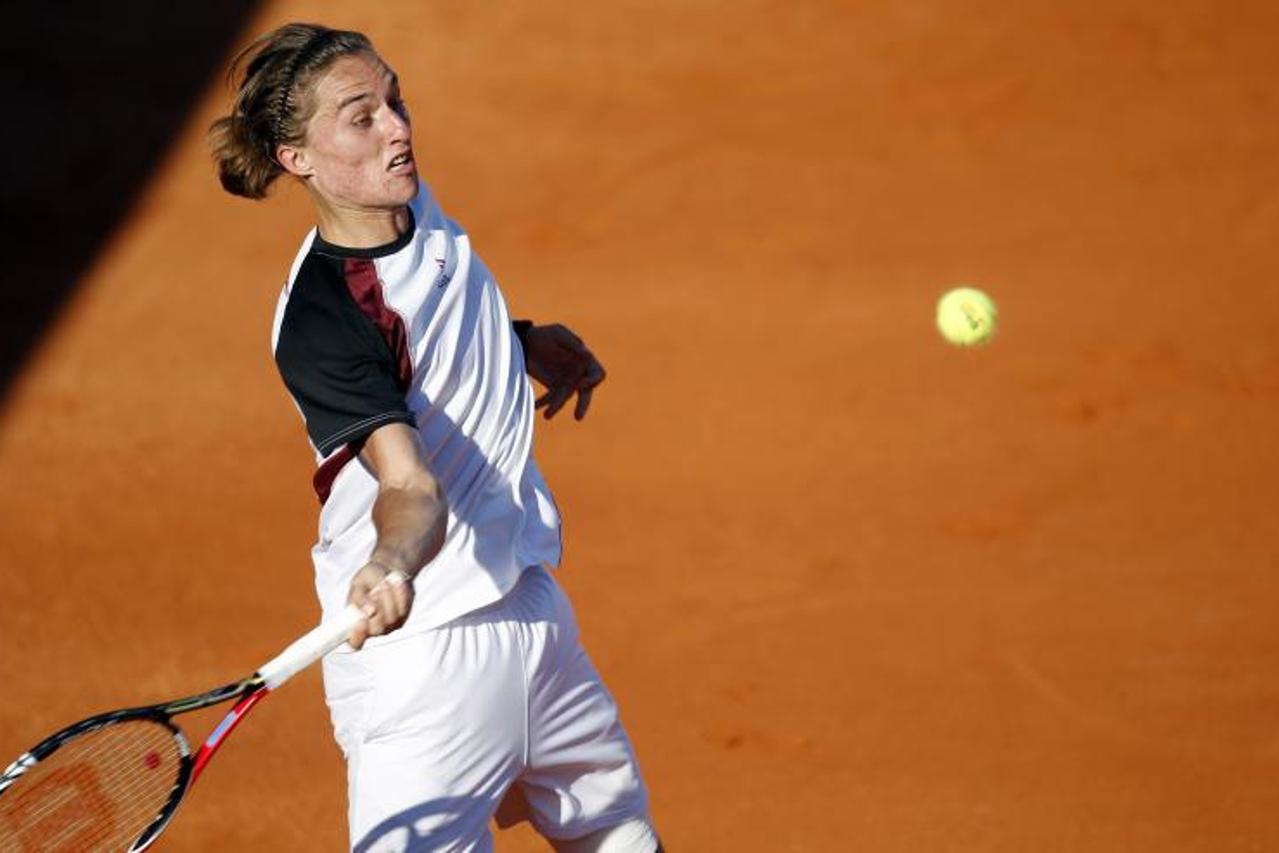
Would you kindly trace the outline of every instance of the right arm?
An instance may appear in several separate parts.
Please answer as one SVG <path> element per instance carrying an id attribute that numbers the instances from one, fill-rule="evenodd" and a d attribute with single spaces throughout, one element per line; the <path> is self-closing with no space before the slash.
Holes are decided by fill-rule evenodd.
<path id="1" fill-rule="evenodd" d="M 367 618 L 352 634 L 349 644 L 358 650 L 367 638 L 387 633 L 400 626 L 407 617 L 413 601 L 413 578 L 443 547 L 448 515 L 447 500 L 440 486 L 428 469 L 416 429 L 404 423 L 391 423 L 377 429 L 368 436 L 359 456 L 378 479 L 378 494 L 371 511 L 378 539 L 367 563 L 352 578 L 348 601 L 365 611 Z"/>

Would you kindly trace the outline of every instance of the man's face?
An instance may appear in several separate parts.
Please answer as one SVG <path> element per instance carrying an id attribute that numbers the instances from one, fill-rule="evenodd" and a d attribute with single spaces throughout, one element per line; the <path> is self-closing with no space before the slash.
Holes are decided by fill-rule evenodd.
<path id="1" fill-rule="evenodd" d="M 397 76 L 375 54 L 362 52 L 337 59 L 312 88 L 314 111 L 306 126 L 306 138 L 299 147 L 301 172 L 310 180 L 312 188 L 335 207 L 368 210 L 395 209 L 408 203 L 417 192 L 418 180 L 411 144 L 411 130 L 407 109 L 399 93 Z"/>

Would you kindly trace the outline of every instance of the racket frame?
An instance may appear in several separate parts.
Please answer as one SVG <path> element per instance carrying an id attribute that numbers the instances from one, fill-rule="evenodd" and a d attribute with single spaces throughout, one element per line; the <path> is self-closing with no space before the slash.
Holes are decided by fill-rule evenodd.
<path id="1" fill-rule="evenodd" d="M 364 618 L 364 613 L 349 604 L 336 619 L 321 624 L 294 642 L 250 677 L 201 693 L 164 703 L 117 710 L 89 717 L 62 729 L 46 738 L 22 755 L 0 774 L 0 796 L 34 767 L 77 738 L 111 725 L 134 720 L 145 720 L 164 726 L 173 736 L 179 750 L 179 767 L 176 781 L 163 807 L 129 849 L 129 853 L 139 853 L 150 845 L 171 820 L 184 796 L 216 751 L 252 708 L 270 692 L 341 644 Z M 193 755 L 185 735 L 173 721 L 174 716 L 232 700 L 236 702 Z"/>
<path id="2" fill-rule="evenodd" d="M 244 716 L 268 691 L 259 674 L 215 689 L 162 704 L 115 710 L 81 720 L 47 737 L 13 762 L 0 776 L 0 795 L 30 770 L 76 739 L 109 726 L 132 721 L 146 721 L 162 726 L 171 734 L 178 748 L 178 766 L 173 788 L 161 809 L 129 849 L 130 853 L 146 849 L 171 820 L 185 794 L 219 746 Z M 194 755 L 184 733 L 173 720 L 173 716 L 223 703 L 238 697 L 236 703 Z"/>

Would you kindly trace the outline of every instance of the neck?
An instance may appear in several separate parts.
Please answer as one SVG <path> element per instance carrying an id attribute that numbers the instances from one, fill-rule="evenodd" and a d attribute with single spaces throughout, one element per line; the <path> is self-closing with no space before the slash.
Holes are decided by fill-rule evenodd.
<path id="1" fill-rule="evenodd" d="M 325 200 L 317 199 L 316 211 L 320 236 L 328 243 L 349 248 L 371 248 L 391 243 L 401 236 L 410 226 L 411 219 L 407 205 L 392 209 L 359 209 L 337 206 Z"/>

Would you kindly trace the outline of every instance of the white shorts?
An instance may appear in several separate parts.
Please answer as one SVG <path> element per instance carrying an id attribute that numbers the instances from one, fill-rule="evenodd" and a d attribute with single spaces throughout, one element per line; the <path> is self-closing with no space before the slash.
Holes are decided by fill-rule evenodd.
<path id="1" fill-rule="evenodd" d="M 354 850 L 368 853 L 493 850 L 489 823 L 507 791 L 515 784 L 526 801 L 530 822 L 548 839 L 571 839 L 632 820 L 647 819 L 647 798 L 631 745 L 619 721 L 617 707 L 580 644 L 576 621 L 566 596 L 544 568 L 527 569 L 516 586 L 503 600 L 432 630 L 408 635 L 374 648 L 330 654 L 324 661 L 324 683 L 336 738 L 347 760 L 351 843 Z"/>

